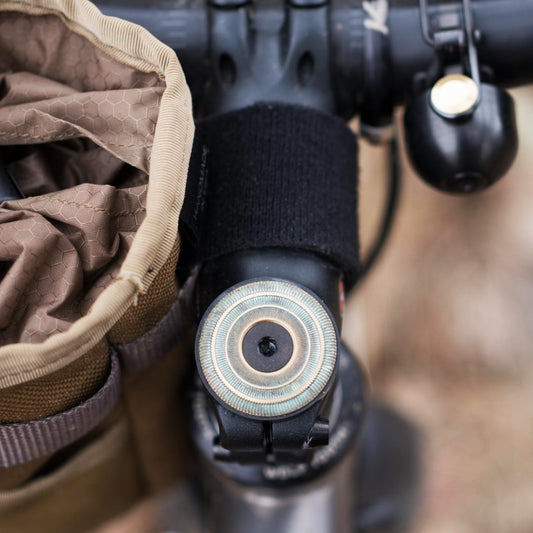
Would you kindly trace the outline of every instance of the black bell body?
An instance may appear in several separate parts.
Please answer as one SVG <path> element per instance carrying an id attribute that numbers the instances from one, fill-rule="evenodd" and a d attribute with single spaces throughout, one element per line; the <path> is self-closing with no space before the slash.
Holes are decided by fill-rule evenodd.
<path id="1" fill-rule="evenodd" d="M 427 90 L 415 96 L 406 108 L 404 119 L 405 132 L 408 155 L 414 168 L 427 183 L 440 190 L 450 193 L 465 194 L 485 189 L 502 177 L 510 168 L 516 155 L 518 144 L 518 139 L 513 98 L 505 91 L 495 86 L 482 83 L 480 87 L 480 101 L 471 113 L 456 118 L 444 117 L 433 108 L 430 103 L 431 91 Z"/>

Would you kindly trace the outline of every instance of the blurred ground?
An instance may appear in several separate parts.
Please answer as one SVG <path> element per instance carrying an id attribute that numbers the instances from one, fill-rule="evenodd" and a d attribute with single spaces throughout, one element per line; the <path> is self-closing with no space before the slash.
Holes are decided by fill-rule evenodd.
<path id="1" fill-rule="evenodd" d="M 344 333 L 347 342 L 369 368 L 375 396 L 384 399 L 418 424 L 424 439 L 424 489 L 415 533 L 531 533 L 533 529 L 533 342 L 533 135 L 528 123 L 533 115 L 533 90 L 516 91 L 521 140 L 520 153 L 511 173 L 489 191 L 467 198 L 450 197 L 429 188 L 412 174 L 406 161 L 400 208 L 389 244 L 375 268 L 348 303 Z M 383 150 L 363 145 L 361 157 L 361 208 L 363 250 L 369 245 L 382 205 L 386 163 Z M 143 504 L 129 515 L 103 528 L 99 533 L 140 533 L 164 531 L 163 525 L 170 527 L 176 507 L 170 494 L 161 500 Z M 160 527 L 153 525 L 162 516 Z"/>

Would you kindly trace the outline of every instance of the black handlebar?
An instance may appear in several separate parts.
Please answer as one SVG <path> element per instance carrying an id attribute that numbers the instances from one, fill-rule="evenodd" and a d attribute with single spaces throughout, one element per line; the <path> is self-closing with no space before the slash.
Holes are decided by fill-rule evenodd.
<path id="1" fill-rule="evenodd" d="M 335 94 L 330 111 L 348 117 L 361 112 L 368 94 L 388 98 L 391 104 L 398 105 L 406 102 L 417 73 L 427 71 L 435 60 L 435 53 L 422 34 L 420 4 L 415 0 L 290 0 L 262 0 L 254 2 L 246 0 L 158 0 L 96 0 L 97 4 L 105 14 L 121 17 L 142 25 L 177 52 L 193 92 L 203 93 L 214 69 L 219 76 L 232 77 L 232 53 L 246 55 L 257 54 L 257 47 L 263 47 L 260 54 L 268 61 L 255 66 L 256 70 L 268 70 L 281 54 L 285 60 L 293 40 L 285 36 L 281 38 L 278 51 L 266 50 L 270 45 L 254 38 L 254 13 L 258 8 L 267 14 L 260 24 L 269 26 L 268 31 L 290 26 L 290 31 L 311 32 L 308 39 L 299 34 L 299 42 L 312 48 L 313 42 L 329 55 L 325 64 Z M 476 34 L 479 61 L 485 77 L 493 84 L 509 87 L 533 82 L 533 0 L 472 0 L 471 4 Z M 427 16 L 430 26 L 461 16 L 461 2 L 442 0 L 438 3 L 429 3 Z M 261 97 L 261 82 L 233 96 L 241 106 L 251 92 L 256 99 Z M 299 48 L 302 72 L 313 68 L 320 70 L 320 58 L 307 65 Z M 305 13 L 306 19 L 299 27 L 297 21 Z M 231 101 L 221 106 L 229 109 L 235 107 Z M 291 100 L 298 103 L 300 97 L 295 93 Z M 315 17 L 315 28 L 310 24 L 309 17 Z M 277 69 L 284 69 L 287 64 L 283 60 Z M 241 12 L 237 17 L 227 14 Z M 218 36 L 212 31 L 216 25 Z M 386 78 L 386 88 L 381 81 Z M 291 101 L 285 94 L 284 101 Z"/>
<path id="2" fill-rule="evenodd" d="M 477 44 L 480 64 L 491 72 L 493 83 L 500 86 L 511 87 L 531 83 L 533 79 L 533 0 L 471 0 L 475 28 L 479 31 L 480 39 Z M 418 3 L 407 7 L 405 2 L 394 2 L 390 14 L 390 46 L 393 87 L 396 103 L 404 103 L 409 87 L 409 82 L 416 73 L 426 69 L 433 59 L 433 50 L 424 40 L 422 35 Z M 459 3 L 430 5 L 430 18 L 440 12 L 460 12 Z"/>

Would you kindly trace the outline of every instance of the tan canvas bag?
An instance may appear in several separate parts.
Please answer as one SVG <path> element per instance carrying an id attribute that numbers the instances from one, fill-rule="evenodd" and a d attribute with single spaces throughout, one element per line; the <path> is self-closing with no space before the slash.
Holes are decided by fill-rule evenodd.
<path id="1" fill-rule="evenodd" d="M 173 51 L 138 26 L 104 16 L 87 0 L 21 0 L 0 2 L 0 157 L 27 197 L 0 205 L 0 532 L 83 532 L 126 508 L 137 499 L 174 481 L 180 474 L 180 454 L 184 439 L 177 395 L 189 352 L 190 337 L 183 293 L 176 285 L 174 272 L 179 249 L 177 230 L 194 130 L 190 96 L 181 67 Z"/>

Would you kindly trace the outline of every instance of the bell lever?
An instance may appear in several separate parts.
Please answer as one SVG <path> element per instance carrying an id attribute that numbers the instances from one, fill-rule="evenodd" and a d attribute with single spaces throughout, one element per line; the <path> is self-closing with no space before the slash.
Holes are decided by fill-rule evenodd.
<path id="1" fill-rule="evenodd" d="M 430 96 L 431 106 L 436 113 L 445 118 L 452 119 L 471 114 L 481 101 L 481 80 L 476 41 L 481 35 L 474 29 L 474 25 L 470 0 L 461 0 L 461 17 L 457 14 L 453 17 L 455 24 L 450 26 L 449 15 L 443 12 L 437 19 L 441 25 L 433 34 L 430 30 L 430 20 L 427 0 L 419 0 L 420 6 L 420 19 L 423 38 L 435 51 L 437 56 L 438 72 L 444 74 L 433 86 Z M 462 72 L 457 74 L 458 66 Z M 451 71 L 448 75 L 445 71 Z"/>
<path id="2" fill-rule="evenodd" d="M 469 67 L 471 76 L 474 81 L 479 86 L 481 82 L 480 76 L 478 56 L 475 41 L 475 32 L 473 24 L 473 20 L 470 0 L 462 0 L 463 19 L 464 21 L 467 44 Z"/>
<path id="3" fill-rule="evenodd" d="M 481 35 L 479 31 L 474 29 L 474 25 L 470 0 L 459 0 L 461 4 L 462 22 L 456 17 L 454 17 L 456 25 L 450 25 L 450 20 L 451 12 L 440 10 L 437 17 L 438 21 L 441 25 L 436 31 L 431 32 L 430 28 L 431 24 L 428 4 L 428 0 L 419 0 L 420 14 L 420 19 L 422 35 L 426 43 L 436 51 L 442 60 L 444 55 L 458 51 L 467 57 L 469 72 L 471 77 L 476 83 L 480 84 L 480 74 L 476 42 L 480 40 Z"/>

